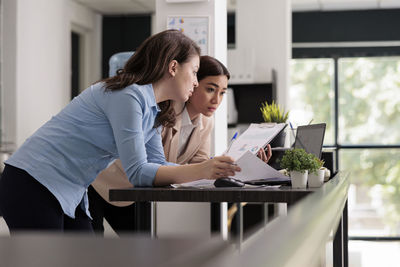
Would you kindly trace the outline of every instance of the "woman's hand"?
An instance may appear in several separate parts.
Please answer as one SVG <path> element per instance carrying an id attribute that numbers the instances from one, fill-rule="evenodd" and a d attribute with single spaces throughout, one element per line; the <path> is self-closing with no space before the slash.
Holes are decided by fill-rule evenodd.
<path id="1" fill-rule="evenodd" d="M 265 153 L 264 149 L 261 148 L 258 152 L 257 155 L 260 159 L 266 163 L 268 163 L 269 160 L 272 156 L 272 152 L 271 147 L 268 143 L 267 148 L 267 153 Z"/>
<path id="2" fill-rule="evenodd" d="M 239 172 L 242 170 L 235 164 L 234 163 L 234 159 L 228 156 L 218 156 L 201 163 L 200 162 L 201 166 L 202 177 L 206 179 L 217 179 L 223 177 L 234 176 L 235 172 Z"/>

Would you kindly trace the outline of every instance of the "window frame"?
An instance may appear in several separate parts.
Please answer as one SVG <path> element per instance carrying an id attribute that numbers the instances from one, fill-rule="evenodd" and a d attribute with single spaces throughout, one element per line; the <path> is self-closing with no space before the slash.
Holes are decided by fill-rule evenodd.
<path id="1" fill-rule="evenodd" d="M 339 59 L 343 58 L 360 57 L 377 57 L 400 56 L 400 43 L 396 46 L 367 46 L 331 47 L 325 45 L 327 44 L 319 45 L 316 43 L 312 44 L 308 47 L 303 46 L 298 48 L 294 42 L 292 52 L 292 59 L 304 59 L 327 58 L 333 59 L 334 65 L 334 81 L 333 85 L 334 97 L 334 136 L 333 145 L 325 146 L 324 144 L 324 148 L 332 148 L 336 150 L 336 169 L 339 169 L 340 154 L 340 150 L 355 149 L 400 149 L 400 144 L 381 145 L 373 144 L 352 145 L 350 144 L 342 145 L 339 141 L 339 92 L 339 80 L 338 71 Z M 400 240 L 400 236 L 389 236 L 391 237 L 383 236 L 349 236 L 349 240 Z"/>

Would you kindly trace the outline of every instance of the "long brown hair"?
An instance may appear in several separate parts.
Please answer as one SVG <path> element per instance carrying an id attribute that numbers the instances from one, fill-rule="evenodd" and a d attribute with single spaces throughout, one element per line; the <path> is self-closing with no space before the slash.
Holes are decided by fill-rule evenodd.
<path id="1" fill-rule="evenodd" d="M 193 56 L 200 56 L 200 48 L 195 42 L 178 30 L 166 30 L 150 37 L 145 40 L 128 60 L 123 69 L 118 70 L 116 75 L 102 80 L 105 84 L 105 89 L 111 91 L 120 90 L 134 83 L 141 85 L 158 82 L 167 71 L 169 63 L 174 59 L 179 63 L 185 63 Z M 175 124 L 176 116 L 171 101 L 167 100 L 158 104 L 161 110 L 156 119 L 154 127 L 163 126 L 171 127 Z"/>

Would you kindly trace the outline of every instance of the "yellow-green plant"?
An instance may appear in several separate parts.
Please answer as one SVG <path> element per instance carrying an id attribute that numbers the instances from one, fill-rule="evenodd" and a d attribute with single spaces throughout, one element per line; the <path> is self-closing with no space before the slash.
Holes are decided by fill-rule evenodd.
<path id="1" fill-rule="evenodd" d="M 289 115 L 289 111 L 285 112 L 285 110 L 278 105 L 273 101 L 271 102 L 273 103 L 269 104 L 267 102 L 263 103 L 262 102 L 262 107 L 259 109 L 261 110 L 264 121 L 267 122 L 285 123 L 287 120 Z"/>

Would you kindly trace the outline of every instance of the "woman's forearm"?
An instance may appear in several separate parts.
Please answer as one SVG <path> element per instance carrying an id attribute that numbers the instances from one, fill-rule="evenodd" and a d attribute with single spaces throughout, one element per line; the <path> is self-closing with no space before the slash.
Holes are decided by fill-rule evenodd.
<path id="1" fill-rule="evenodd" d="M 155 177 L 154 185 L 158 186 L 171 184 L 178 183 L 182 183 L 189 182 L 201 179 L 217 179 L 222 177 L 233 176 L 236 171 L 240 171 L 240 168 L 234 164 L 234 160 L 227 156 L 222 156 L 207 160 L 201 163 L 191 164 L 176 166 L 161 166 L 158 170 Z"/>
<path id="2" fill-rule="evenodd" d="M 161 166 L 158 170 L 155 177 L 154 184 L 156 186 L 160 186 L 172 184 L 176 184 L 193 181 L 195 180 L 202 179 L 200 172 L 200 164 L 189 164 L 191 165 L 169 166 Z"/>

